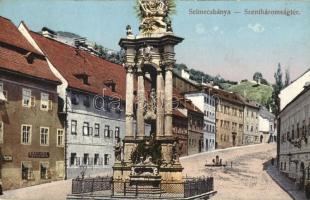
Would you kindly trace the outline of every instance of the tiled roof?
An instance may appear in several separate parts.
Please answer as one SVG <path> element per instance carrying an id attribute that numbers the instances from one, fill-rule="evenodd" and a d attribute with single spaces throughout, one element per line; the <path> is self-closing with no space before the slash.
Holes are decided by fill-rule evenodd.
<path id="1" fill-rule="evenodd" d="M 30 34 L 53 65 L 62 75 L 68 82 L 69 87 L 80 90 L 84 91 L 98 94 L 102 95 L 104 88 L 105 90 L 104 94 L 110 96 L 115 96 L 122 99 L 125 99 L 125 90 L 126 72 L 124 68 L 120 65 L 115 64 L 105 60 L 97 56 L 93 55 L 88 52 L 81 50 L 75 48 L 52 39 L 46 38 L 38 33 L 30 32 Z M 82 80 L 79 79 L 75 76 L 85 74 L 88 76 L 88 84 L 84 84 Z M 105 86 L 105 83 L 111 81 L 116 84 L 115 91 L 114 93 L 109 87 Z"/>
<path id="2" fill-rule="evenodd" d="M 206 86 L 204 87 L 206 92 L 210 92 L 214 97 L 215 98 L 219 98 L 223 100 L 225 100 L 229 102 L 238 104 L 242 105 L 244 104 L 243 101 L 240 100 L 239 96 L 235 93 L 229 92 L 221 89 L 217 89 L 209 86 Z"/>
<path id="3" fill-rule="evenodd" d="M 0 22 L 1 26 L 0 31 L 0 40 L 3 44 L 4 43 L 20 48 L 25 49 L 25 50 L 39 54 L 41 54 L 39 52 L 35 50 L 22 34 L 18 31 L 17 27 L 8 19 L 4 18 L 5 17 L 0 16 Z"/>
<path id="4" fill-rule="evenodd" d="M 174 109 L 173 112 L 173 116 L 183 118 L 187 118 L 187 116 L 186 116 L 179 111 L 178 109 Z"/>
<path id="5" fill-rule="evenodd" d="M 34 54 L 37 53 L 28 42 L 22 35 L 10 20 L 0 17 L 0 69 L 10 71 L 24 75 L 41 79 L 53 81 L 59 83 L 59 81 L 53 74 L 50 70 L 46 61 L 42 55 Z M 27 55 L 29 59 L 27 62 Z"/>

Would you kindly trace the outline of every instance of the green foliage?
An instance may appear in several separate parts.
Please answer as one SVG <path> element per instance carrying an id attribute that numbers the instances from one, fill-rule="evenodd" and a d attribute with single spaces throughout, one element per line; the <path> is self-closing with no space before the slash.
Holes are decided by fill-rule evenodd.
<path id="1" fill-rule="evenodd" d="M 263 76 L 261 72 L 255 72 L 253 76 L 253 80 L 257 82 L 258 82 L 259 79 L 260 81 L 260 83 L 265 85 L 269 85 L 268 81 L 267 80 L 263 78 Z"/>
<path id="2" fill-rule="evenodd" d="M 140 162 L 140 157 L 143 157 L 143 161 L 144 160 L 149 156 L 153 157 L 152 158 L 153 163 L 161 165 L 161 147 L 159 142 L 157 141 L 152 140 L 150 141 L 150 145 L 146 145 L 146 140 L 143 140 L 139 142 L 136 148 L 132 153 L 131 155 L 131 159 L 135 164 Z"/>
<path id="3" fill-rule="evenodd" d="M 100 57 L 101 57 L 107 60 L 117 64 L 122 64 L 123 62 L 123 55 L 121 51 L 117 51 L 111 50 L 107 48 L 106 48 L 101 45 L 95 43 L 94 48 L 98 53 Z"/>
<path id="4" fill-rule="evenodd" d="M 277 70 L 274 75 L 275 80 L 275 84 L 273 84 L 273 89 L 272 98 L 271 107 L 273 114 L 278 115 L 280 111 L 280 100 L 279 95 L 281 91 L 284 87 L 283 80 L 283 76 L 281 66 L 279 62 L 277 69 Z"/>
<path id="5" fill-rule="evenodd" d="M 238 93 L 243 96 L 248 98 L 249 99 L 257 102 L 267 107 L 269 107 L 270 98 L 272 97 L 273 88 L 270 86 L 262 84 L 258 85 L 252 82 L 251 82 L 244 80 L 244 81 L 237 85 L 233 85 L 226 90 Z"/>
<path id="6" fill-rule="evenodd" d="M 290 74 L 288 69 L 286 69 L 285 74 L 285 81 L 284 85 L 285 87 L 289 85 L 290 83 Z"/>

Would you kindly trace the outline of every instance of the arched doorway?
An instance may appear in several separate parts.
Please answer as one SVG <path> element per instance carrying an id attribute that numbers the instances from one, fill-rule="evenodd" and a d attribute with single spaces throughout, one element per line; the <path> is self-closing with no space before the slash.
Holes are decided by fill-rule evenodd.
<path id="1" fill-rule="evenodd" d="M 263 135 L 261 135 L 260 138 L 260 143 L 264 142 L 263 141 Z"/>

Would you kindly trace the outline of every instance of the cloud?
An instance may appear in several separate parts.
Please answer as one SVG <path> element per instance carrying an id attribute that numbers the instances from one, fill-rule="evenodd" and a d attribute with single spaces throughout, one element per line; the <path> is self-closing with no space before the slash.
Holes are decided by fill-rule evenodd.
<path id="1" fill-rule="evenodd" d="M 248 24 L 248 28 L 257 33 L 265 32 L 264 31 L 265 29 L 261 24 L 257 23 L 255 25 L 251 24 Z"/>
<path id="2" fill-rule="evenodd" d="M 206 32 L 205 28 L 203 24 L 199 23 L 200 24 L 196 24 L 195 29 L 196 33 L 199 34 L 204 34 Z"/>
<path id="3" fill-rule="evenodd" d="M 215 31 L 215 32 L 219 30 L 219 28 L 220 27 L 217 26 L 213 27 L 213 31 Z"/>

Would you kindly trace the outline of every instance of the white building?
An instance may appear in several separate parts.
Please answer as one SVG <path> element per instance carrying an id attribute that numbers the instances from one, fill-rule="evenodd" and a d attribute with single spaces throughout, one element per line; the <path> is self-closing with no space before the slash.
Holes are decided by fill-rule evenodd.
<path id="1" fill-rule="evenodd" d="M 310 140 L 309 142 L 310 136 L 310 86 L 308 86 L 283 108 L 279 115 L 280 130 L 278 130 L 280 133 L 279 138 L 279 167 L 280 171 L 284 173 L 289 177 L 294 180 L 301 186 L 305 186 L 305 180 L 310 178 L 309 176 L 310 156 Z"/>
<path id="2" fill-rule="evenodd" d="M 62 83 L 57 89 L 62 106 L 58 108 L 59 110 L 59 116 L 64 118 L 66 122 L 65 127 L 65 152 L 66 178 L 73 178 L 80 176 L 82 172 L 85 172 L 85 176 L 108 174 L 112 173 L 112 167 L 114 163 L 114 146 L 118 138 L 123 138 L 125 129 L 124 109 L 125 86 L 123 82 L 125 79 L 125 70 L 122 66 L 111 63 L 87 52 L 59 42 L 28 30 L 24 23 L 20 23 L 19 29 L 31 44 L 40 52 L 45 55 L 50 68 L 55 75 L 60 79 Z"/>
<path id="3" fill-rule="evenodd" d="M 310 69 L 309 69 L 299 77 L 290 83 L 287 87 L 282 90 L 281 91 L 279 95 L 280 101 L 280 110 L 281 110 L 289 103 L 299 94 L 303 91 L 304 87 L 305 84 L 310 81 Z"/>
<path id="4" fill-rule="evenodd" d="M 264 107 L 261 107 L 259 113 L 259 129 L 260 139 L 263 143 L 276 142 L 276 131 L 275 120 L 275 116 L 271 113 Z"/>
<path id="5" fill-rule="evenodd" d="M 203 134 L 202 151 L 211 151 L 215 149 L 215 138 L 216 134 L 215 115 L 215 103 L 216 105 L 215 98 L 210 93 L 198 92 L 190 92 L 192 93 L 185 94 L 185 97 L 190 100 L 191 100 L 194 105 L 202 111 L 204 112 L 204 119 Z"/>

